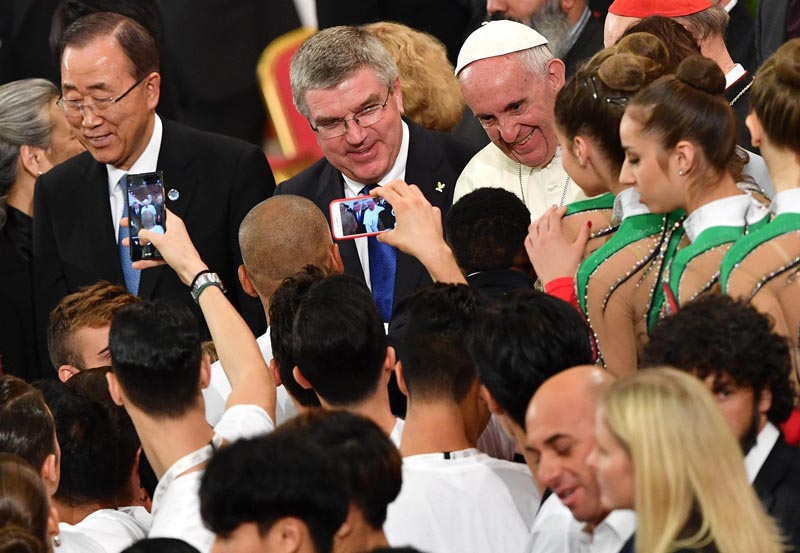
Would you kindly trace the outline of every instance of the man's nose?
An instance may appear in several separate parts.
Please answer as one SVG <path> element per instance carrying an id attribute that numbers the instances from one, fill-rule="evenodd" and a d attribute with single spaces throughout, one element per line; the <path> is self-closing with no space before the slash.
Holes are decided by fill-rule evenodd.
<path id="1" fill-rule="evenodd" d="M 87 106 L 81 106 L 81 123 L 84 128 L 92 128 L 97 126 L 102 122 L 102 118 L 97 116 L 93 110 L 93 109 Z"/>
<path id="2" fill-rule="evenodd" d="M 504 142 L 511 143 L 517 141 L 518 125 L 509 117 L 500 117 L 498 121 L 498 130 L 500 137 Z"/>
<path id="3" fill-rule="evenodd" d="M 347 120 L 346 123 L 346 131 L 345 135 L 346 139 L 349 144 L 359 144 L 365 140 L 366 134 L 366 130 L 353 120 Z"/>

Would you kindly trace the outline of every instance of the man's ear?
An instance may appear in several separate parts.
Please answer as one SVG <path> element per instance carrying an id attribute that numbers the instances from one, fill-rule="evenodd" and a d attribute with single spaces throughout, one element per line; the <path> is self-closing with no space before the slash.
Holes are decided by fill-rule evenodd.
<path id="1" fill-rule="evenodd" d="M 401 84 L 399 76 L 395 81 L 393 85 L 393 92 L 398 109 L 401 114 L 404 114 L 403 100 Z"/>
<path id="2" fill-rule="evenodd" d="M 397 361 L 395 366 L 395 370 L 398 387 L 403 394 L 408 398 L 408 389 L 405 381 L 403 367 L 401 361 Z"/>
<path id="3" fill-rule="evenodd" d="M 57 370 L 59 380 L 63 383 L 67 382 L 71 377 L 79 373 L 81 370 L 71 365 L 61 365 Z"/>
<path id="4" fill-rule="evenodd" d="M 200 388 L 204 389 L 208 387 L 210 383 L 211 373 L 211 363 L 210 356 L 204 352 L 201 359 L 200 368 Z"/>
<path id="5" fill-rule="evenodd" d="M 240 264 L 237 272 L 240 284 L 245 293 L 253 297 L 259 297 L 255 287 L 254 287 L 245 267 L 244 264 Z"/>
<path id="6" fill-rule="evenodd" d="M 296 381 L 299 385 L 305 389 L 313 389 L 312 386 L 302 374 L 298 366 L 295 366 L 293 370 L 293 375 Z"/>
<path id="7" fill-rule="evenodd" d="M 491 413 L 499 416 L 504 415 L 504 411 L 494 399 L 492 395 L 486 387 L 482 383 L 479 386 L 479 395 L 483 400 L 487 406 Z"/>
<path id="8" fill-rule="evenodd" d="M 766 416 L 768 412 L 771 408 L 773 399 L 771 390 L 766 387 L 761 390 L 757 407 L 758 411 L 761 415 Z"/>
<path id="9" fill-rule="evenodd" d="M 145 79 L 143 85 L 147 100 L 147 107 L 151 110 L 155 110 L 159 102 L 160 96 L 161 75 L 157 72 L 151 72 Z"/>
<path id="10" fill-rule="evenodd" d="M 277 361 L 274 358 L 269 361 L 269 369 L 272 375 L 274 383 L 275 383 L 276 387 L 282 385 L 282 381 Z"/>
<path id="11" fill-rule="evenodd" d="M 344 273 L 344 267 L 339 248 L 338 244 L 332 243 L 330 246 L 330 259 L 329 257 L 330 265 L 330 269 L 329 274 L 340 274 Z"/>
<path id="12" fill-rule="evenodd" d="M 553 98 L 564 85 L 565 81 L 565 66 L 563 61 L 554 57 L 553 59 L 549 60 L 547 64 L 547 74 L 546 78 L 554 95 Z"/>
<path id="13" fill-rule="evenodd" d="M 54 453 L 47 456 L 41 468 L 41 477 L 45 487 L 49 495 L 54 494 L 58 486 L 59 480 L 59 471 L 58 469 L 56 456 Z"/>
<path id="14" fill-rule="evenodd" d="M 289 553 L 299 552 L 305 550 L 312 550 L 307 548 L 312 547 L 312 544 L 305 544 L 310 541 L 310 533 L 305 523 L 296 517 L 285 517 L 277 521 L 274 526 L 277 532 L 277 551 Z"/>
<path id="15" fill-rule="evenodd" d="M 397 363 L 396 354 L 394 347 L 388 346 L 387 348 L 383 366 L 383 370 L 389 375 L 394 371 Z"/>
<path id="16" fill-rule="evenodd" d="M 336 532 L 334 536 L 334 541 L 339 541 L 344 540 L 351 536 L 359 518 L 363 518 L 358 509 L 352 501 L 349 503 L 347 515 L 345 520 Z M 334 551 L 338 549 L 334 544 Z"/>
<path id="17" fill-rule="evenodd" d="M 119 406 L 124 406 L 124 396 L 120 385 L 118 380 L 113 372 L 108 372 L 106 375 L 110 395 L 115 404 Z"/>

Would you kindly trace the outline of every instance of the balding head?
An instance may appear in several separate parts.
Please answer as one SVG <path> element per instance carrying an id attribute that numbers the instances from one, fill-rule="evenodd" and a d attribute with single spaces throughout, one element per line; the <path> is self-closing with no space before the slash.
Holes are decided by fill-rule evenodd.
<path id="1" fill-rule="evenodd" d="M 601 506 L 599 491 L 594 473 L 587 463 L 587 458 L 594 447 L 595 413 L 603 394 L 614 379 L 610 374 L 594 366 L 580 366 L 560 373 L 547 380 L 537 391 L 530 403 L 526 416 L 527 448 L 538 462 L 537 481 L 541 487 L 549 487 L 571 511 L 577 520 L 597 524 L 608 514 Z"/>
<path id="2" fill-rule="evenodd" d="M 248 290 L 247 279 L 266 306 L 282 280 L 298 272 L 307 265 L 317 266 L 327 273 L 341 273 L 342 267 L 337 245 L 333 244 L 326 217 L 314 203 L 303 197 L 291 195 L 277 195 L 258 204 L 244 217 L 239 229 L 239 242 L 246 274 L 242 279 L 243 287 Z"/>

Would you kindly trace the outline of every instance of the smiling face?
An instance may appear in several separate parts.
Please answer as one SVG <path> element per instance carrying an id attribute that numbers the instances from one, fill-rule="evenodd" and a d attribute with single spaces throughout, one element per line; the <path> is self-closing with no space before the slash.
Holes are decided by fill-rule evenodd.
<path id="1" fill-rule="evenodd" d="M 665 151 L 655 134 L 645 132 L 641 125 L 626 112 L 620 124 L 620 139 L 626 155 L 620 175 L 620 183 L 634 186 L 641 195 L 640 201 L 648 207 L 652 213 L 666 213 L 685 206 L 686 200 L 685 179 L 678 179 L 674 153 Z"/>
<path id="2" fill-rule="evenodd" d="M 461 90 L 465 100 L 486 131 L 491 141 L 510 158 L 528 167 L 541 167 L 550 162 L 555 154 L 557 143 L 554 121 L 555 97 L 564 82 L 564 65 L 559 59 L 548 62 L 546 74 L 542 75 L 530 72 L 515 53 L 476 61 L 464 68 L 459 75 Z"/>
<path id="3" fill-rule="evenodd" d="M 536 476 L 539 487 L 549 487 L 571 511 L 576 520 L 592 523 L 600 522 L 607 514 L 600 501 L 600 493 L 594 472 L 586 461 L 595 445 L 594 429 L 595 403 L 576 390 L 562 390 L 558 393 L 537 393 L 530 406 L 526 417 L 527 449 L 538 468 Z"/>
<path id="4" fill-rule="evenodd" d="M 373 70 L 366 67 L 332 88 L 308 90 L 305 97 L 308 108 L 310 123 L 314 126 L 339 119 L 349 119 L 369 106 L 381 105 L 387 99 L 382 118 L 371 126 L 361 127 L 353 121 L 347 121 L 347 133 L 333 138 L 318 138 L 319 144 L 327 160 L 346 176 L 362 184 L 376 183 L 387 174 L 395 162 L 402 142 L 402 95 L 398 79 L 387 92 L 387 86 L 379 81 Z"/>
<path id="5" fill-rule="evenodd" d="M 602 417 L 602 410 L 598 415 L 596 422 L 596 445 L 589 459 L 589 464 L 594 468 L 600 492 L 601 503 L 607 510 L 622 509 L 632 509 L 634 505 L 634 477 L 632 461 L 628 453 L 608 428 Z"/>
<path id="6" fill-rule="evenodd" d="M 145 149 L 152 133 L 156 106 L 158 102 L 160 81 L 159 73 L 151 73 L 123 99 L 111 105 L 101 113 L 94 113 L 90 108 L 83 108 L 83 116 L 68 117 L 69 124 L 77 131 L 81 141 L 97 161 L 128 170 Z M 132 65 L 114 36 L 98 37 L 82 47 L 66 46 L 61 63 L 62 91 L 65 99 L 90 104 L 96 99 L 118 98 L 139 80 L 132 73 Z"/>

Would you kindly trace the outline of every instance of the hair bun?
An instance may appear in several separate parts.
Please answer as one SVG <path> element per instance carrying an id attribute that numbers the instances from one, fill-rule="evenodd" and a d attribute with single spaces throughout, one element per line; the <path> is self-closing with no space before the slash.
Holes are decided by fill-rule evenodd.
<path id="1" fill-rule="evenodd" d="M 628 92 L 635 92 L 643 88 L 654 78 L 654 74 L 659 73 L 660 64 L 649 58 L 629 53 L 619 53 L 611 56 L 604 60 L 598 69 L 597 73 L 602 82 L 611 89 Z"/>
<path id="2" fill-rule="evenodd" d="M 12 523 L 7 523 L 4 527 L 0 528 L 0 551 L 7 551 L 17 553 L 46 553 L 47 549 L 44 544 L 38 539 L 27 529 Z"/>
<path id="3" fill-rule="evenodd" d="M 676 78 L 680 81 L 696 89 L 711 95 L 720 95 L 725 92 L 726 84 L 725 76 L 717 64 L 712 59 L 701 56 L 690 56 L 682 61 L 677 69 Z"/>
<path id="4" fill-rule="evenodd" d="M 781 82 L 789 86 L 796 88 L 800 88 L 800 39 L 795 39 L 783 44 L 774 55 L 776 60 L 775 69 L 777 79 Z"/>
<path id="5" fill-rule="evenodd" d="M 620 54 L 626 53 L 648 58 L 660 66 L 665 68 L 670 66 L 670 61 L 671 57 L 668 49 L 666 45 L 660 38 L 653 34 L 646 32 L 637 32 L 626 36 L 619 40 L 615 46 L 616 52 Z"/>

